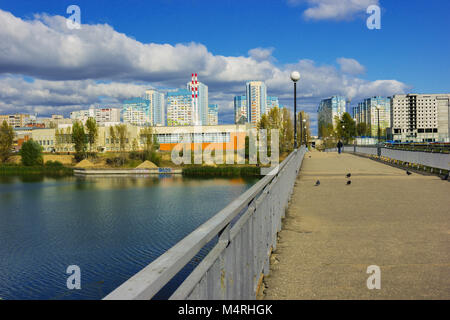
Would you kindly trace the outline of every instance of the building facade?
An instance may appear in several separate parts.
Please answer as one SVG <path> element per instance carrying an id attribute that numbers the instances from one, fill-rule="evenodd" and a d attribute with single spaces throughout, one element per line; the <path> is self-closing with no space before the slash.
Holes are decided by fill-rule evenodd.
<path id="1" fill-rule="evenodd" d="M 391 100 L 392 135 L 394 141 L 405 142 L 450 142 L 449 138 L 450 126 L 450 94 L 409 94 L 405 95 L 394 95 Z"/>
<path id="2" fill-rule="evenodd" d="M 184 89 L 179 89 L 179 90 L 167 93 L 166 103 L 167 109 L 167 126 L 184 126 L 191 125 L 193 121 L 192 112 L 192 102 L 191 91 Z"/>
<path id="3" fill-rule="evenodd" d="M 323 128 L 331 124 L 335 130 L 337 123 L 336 125 L 335 116 L 341 118 L 346 111 L 346 98 L 342 96 L 334 96 L 327 99 L 323 99 L 320 103 L 318 109 L 318 119 L 319 137 L 322 138 L 322 128 Z"/>
<path id="4" fill-rule="evenodd" d="M 14 128 L 25 127 L 26 125 L 30 120 L 30 115 L 26 114 L 12 114 L 10 115 L 0 115 L 0 125 L 5 121 L 12 127 Z"/>
<path id="5" fill-rule="evenodd" d="M 122 112 L 123 122 L 139 126 L 148 126 L 152 124 L 152 115 L 150 107 L 150 101 L 144 98 L 136 98 L 125 101 Z"/>
<path id="6" fill-rule="evenodd" d="M 209 148 L 220 148 L 224 150 L 236 150 L 245 148 L 246 125 L 218 125 L 216 126 L 206 126 L 202 127 L 196 126 L 172 127 L 165 126 L 161 127 L 154 127 L 153 132 L 159 145 L 161 151 L 170 151 L 175 148 L 178 144 L 188 144 L 193 151 L 195 142 L 201 146 L 202 150 Z M 16 135 L 21 137 L 27 140 L 32 139 L 41 145 L 45 153 L 56 152 L 75 152 L 74 146 L 71 140 L 71 126 L 64 129 L 51 129 L 23 128 L 15 129 Z M 145 138 L 142 134 L 141 130 L 145 128 L 126 123 L 126 138 L 124 141 L 123 150 L 128 151 L 132 151 L 135 146 L 139 150 L 143 150 L 145 143 Z M 108 152 L 115 152 L 120 150 L 120 144 L 117 138 L 112 137 L 110 128 L 106 126 L 99 127 L 96 145 L 97 150 Z"/>
<path id="7" fill-rule="evenodd" d="M 267 105 L 266 112 L 268 113 L 271 109 L 276 108 L 274 107 L 280 108 L 279 103 L 278 97 L 270 96 L 268 96 L 267 99 Z"/>
<path id="8" fill-rule="evenodd" d="M 247 81 L 246 86 L 246 96 L 247 118 L 247 122 L 251 123 L 254 128 L 257 124 L 260 121 L 262 114 L 266 113 L 267 103 L 267 89 L 265 83 L 262 81 Z"/>
<path id="9" fill-rule="evenodd" d="M 149 89 L 151 90 L 146 90 L 145 95 L 145 99 L 149 101 L 150 108 L 152 115 L 152 126 L 163 126 L 166 124 L 165 109 L 165 94 L 153 89 Z"/>
<path id="10" fill-rule="evenodd" d="M 235 123 L 246 123 L 247 121 L 247 106 L 246 102 L 247 102 L 246 96 L 235 96 L 234 99 L 234 105 Z"/>
<path id="11" fill-rule="evenodd" d="M 106 123 L 112 122 L 116 123 L 121 121 L 121 110 L 118 108 L 100 107 L 102 108 L 91 108 L 86 110 L 82 110 L 74 111 L 70 113 L 70 119 L 74 121 L 81 121 L 84 125 L 89 118 L 94 118 L 99 125 Z"/>
<path id="12" fill-rule="evenodd" d="M 216 104 L 210 104 L 208 107 L 208 121 L 207 125 L 218 125 L 218 105 Z"/>
<path id="13" fill-rule="evenodd" d="M 380 97 L 378 96 L 365 99 L 353 108 L 353 117 L 358 125 L 360 123 L 365 123 L 370 129 L 370 136 L 374 137 L 378 135 L 378 124 L 380 128 L 380 134 L 385 134 L 387 129 L 391 127 L 391 99 L 387 97 Z"/>

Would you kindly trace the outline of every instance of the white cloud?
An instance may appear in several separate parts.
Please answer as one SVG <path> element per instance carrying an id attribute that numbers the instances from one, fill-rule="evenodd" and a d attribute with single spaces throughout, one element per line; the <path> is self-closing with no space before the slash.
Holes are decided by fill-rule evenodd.
<path id="1" fill-rule="evenodd" d="M 328 65 L 318 65 L 314 61 L 302 59 L 293 64 L 278 64 L 272 56 L 273 48 L 255 48 L 250 50 L 248 56 L 233 56 L 213 55 L 204 45 L 196 43 L 168 44 L 142 43 L 114 30 L 110 25 L 82 25 L 81 30 L 68 30 L 65 17 L 40 15 L 31 20 L 24 20 L 0 9 L 0 78 L 0 113 L 18 111 L 54 113 L 61 112 L 67 113 L 73 108 L 79 108 L 102 102 L 119 105 L 126 98 L 142 95 L 143 91 L 150 86 L 167 88 L 184 87 L 192 72 L 197 72 L 200 80 L 209 86 L 210 102 L 219 104 L 221 116 L 231 119 L 233 95 L 245 93 L 245 80 L 260 79 L 266 81 L 269 95 L 279 96 L 281 104 L 292 106 L 292 84 L 289 75 L 292 70 L 299 70 L 302 75 L 298 89 L 300 107 L 314 113 L 319 100 L 335 94 L 348 95 L 355 99 L 376 95 L 388 95 L 405 92 L 408 87 L 402 82 L 395 80 L 368 81 L 356 76 L 364 69 L 355 59 L 341 60 L 341 69 Z M 22 76 L 35 78 L 34 82 L 26 82 Z"/>
<path id="2" fill-rule="evenodd" d="M 380 0 L 288 0 L 288 3 L 295 5 L 303 3 L 307 4 L 308 8 L 304 11 L 303 15 L 306 19 L 317 20 L 350 20 L 356 15 L 364 13 L 369 6 L 374 4 L 378 5 Z"/>
<path id="3" fill-rule="evenodd" d="M 340 68 L 342 72 L 351 74 L 356 75 L 365 73 L 366 70 L 365 67 L 360 64 L 357 60 L 351 58 L 347 58 L 341 57 L 343 58 L 338 58 L 337 61 L 340 66 Z"/>
<path id="4" fill-rule="evenodd" d="M 261 61 L 268 60 L 272 61 L 273 59 L 272 54 L 274 50 L 274 48 L 256 48 L 249 50 L 248 53 L 250 57 L 257 61 Z"/>

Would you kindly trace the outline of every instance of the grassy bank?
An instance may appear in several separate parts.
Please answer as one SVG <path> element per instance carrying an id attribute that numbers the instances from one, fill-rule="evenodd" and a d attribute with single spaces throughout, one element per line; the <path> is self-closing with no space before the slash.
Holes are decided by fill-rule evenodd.
<path id="1" fill-rule="evenodd" d="M 211 176 L 218 177 L 259 177 L 261 168 L 254 166 L 220 166 L 216 167 L 210 166 L 189 166 L 182 169 L 182 174 L 185 176 L 202 176 L 207 177 Z"/>
<path id="2" fill-rule="evenodd" d="M 44 165 L 40 166 L 25 166 L 17 164 L 0 164 L 0 175 L 38 175 L 61 176 L 69 176 L 73 175 L 73 169 L 68 167 L 60 166 L 48 166 Z"/>

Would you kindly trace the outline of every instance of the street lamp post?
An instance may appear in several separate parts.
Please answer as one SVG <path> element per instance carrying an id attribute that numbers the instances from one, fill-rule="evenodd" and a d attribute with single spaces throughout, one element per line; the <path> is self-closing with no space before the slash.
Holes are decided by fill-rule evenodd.
<path id="1" fill-rule="evenodd" d="M 297 101 L 296 92 L 296 85 L 297 83 L 300 79 L 300 73 L 297 71 L 293 71 L 290 76 L 291 79 L 294 83 L 294 149 L 297 149 L 297 120 L 296 105 Z"/>

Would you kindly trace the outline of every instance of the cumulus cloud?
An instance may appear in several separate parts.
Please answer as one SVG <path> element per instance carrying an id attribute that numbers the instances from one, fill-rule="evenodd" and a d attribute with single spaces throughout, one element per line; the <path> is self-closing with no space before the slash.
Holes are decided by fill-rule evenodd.
<path id="1" fill-rule="evenodd" d="M 249 50 L 249 52 L 248 53 L 250 57 L 257 61 L 272 60 L 273 60 L 272 54 L 274 50 L 274 48 L 256 48 Z"/>
<path id="2" fill-rule="evenodd" d="M 365 69 L 355 59 L 339 58 L 340 69 L 330 65 L 321 65 L 311 60 L 301 59 L 292 64 L 278 64 L 273 57 L 273 48 L 255 48 L 250 50 L 247 56 L 232 56 L 214 55 L 201 43 L 167 44 L 143 43 L 115 30 L 107 24 L 88 25 L 84 24 L 80 30 L 68 30 L 64 16 L 37 15 L 31 20 L 22 19 L 0 9 L 0 113 L 21 111 L 47 113 L 67 113 L 71 110 L 101 103 L 120 105 L 126 98 L 143 95 L 144 90 L 152 86 L 158 88 L 177 88 L 186 86 L 192 72 L 197 72 L 200 80 L 208 85 L 210 102 L 219 104 L 221 117 L 232 120 L 233 96 L 245 93 L 245 80 L 260 79 L 267 83 L 269 95 L 279 96 L 282 105 L 292 106 L 292 84 L 289 75 L 292 70 L 299 70 L 302 75 L 298 89 L 300 107 L 314 113 L 319 100 L 335 94 L 347 95 L 355 99 L 373 95 L 391 95 L 395 93 L 404 93 L 408 87 L 402 82 L 395 80 L 368 81 L 357 77 Z"/>
<path id="3" fill-rule="evenodd" d="M 288 3 L 295 5 L 306 3 L 308 7 L 303 13 L 304 18 L 314 20 L 349 20 L 353 18 L 358 14 L 364 13 L 370 5 L 378 5 L 380 0 L 288 0 Z"/>
<path id="4" fill-rule="evenodd" d="M 337 61 L 340 66 L 340 68 L 342 72 L 351 74 L 356 75 L 365 73 L 366 70 L 365 67 L 360 64 L 357 60 L 351 58 L 347 58 L 341 57 L 343 58 L 338 58 Z"/>

